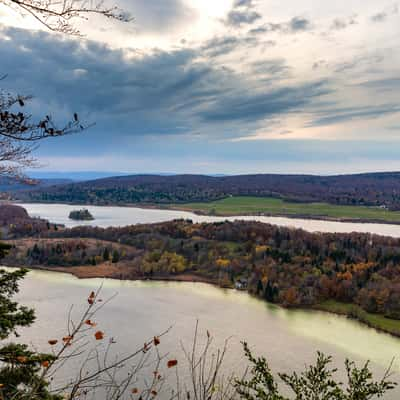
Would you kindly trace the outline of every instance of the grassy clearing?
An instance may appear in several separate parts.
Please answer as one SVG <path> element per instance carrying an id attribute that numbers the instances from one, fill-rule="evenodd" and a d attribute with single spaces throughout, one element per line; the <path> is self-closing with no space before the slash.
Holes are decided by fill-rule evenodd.
<path id="1" fill-rule="evenodd" d="M 358 306 L 353 304 L 341 303 L 337 302 L 333 300 L 330 300 L 323 303 L 319 304 L 316 308 L 320 310 L 331 312 L 338 314 L 347 315 L 364 323 L 372 327 L 385 332 L 393 334 L 393 335 L 400 336 L 400 320 L 395 320 L 386 318 L 382 315 L 369 313 L 363 310 Z"/>
<path id="2" fill-rule="evenodd" d="M 292 216 L 299 215 L 311 217 L 323 217 L 343 219 L 378 220 L 388 222 L 400 222 L 400 212 L 388 211 L 380 208 L 360 206 L 349 206 L 333 205 L 325 203 L 293 203 L 274 198 L 244 197 L 232 197 L 221 200 L 207 203 L 190 203 L 172 206 L 189 211 L 225 216 L 230 215 L 248 215 L 264 213 L 270 215 L 285 215 Z"/>

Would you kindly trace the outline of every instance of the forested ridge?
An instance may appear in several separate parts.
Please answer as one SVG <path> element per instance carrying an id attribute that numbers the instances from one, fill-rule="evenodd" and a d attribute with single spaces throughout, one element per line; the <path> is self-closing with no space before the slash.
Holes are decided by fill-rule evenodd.
<path id="1" fill-rule="evenodd" d="M 195 224 L 190 221 L 179 220 L 171 222 L 114 228 L 80 227 L 69 229 L 43 231 L 36 242 L 15 241 L 16 248 L 9 253 L 9 258 L 22 265 L 34 266 L 39 265 L 49 267 L 58 265 L 69 266 L 85 265 L 94 267 L 106 261 L 123 266 L 114 277 L 126 279 L 156 279 L 171 278 L 185 274 L 227 287 L 232 287 L 239 282 L 250 292 L 270 302 L 289 307 L 311 307 L 327 300 L 356 304 L 366 312 L 380 314 L 391 319 L 400 319 L 400 239 L 360 233 L 342 234 L 319 234 L 254 222 L 230 222 Z M 89 238 L 98 240 L 97 245 L 91 245 L 79 238 Z"/>
<path id="2" fill-rule="evenodd" d="M 27 201 L 62 202 L 68 202 L 86 204 L 117 204 L 150 203 L 164 204 L 203 201 L 212 201 L 232 196 L 245 196 L 278 197 L 293 201 L 306 202 L 327 202 L 332 204 L 353 205 L 385 206 L 393 210 L 400 210 L 400 172 L 382 173 L 351 175 L 325 176 L 303 175 L 283 175 L 265 174 L 215 177 L 199 175 L 180 175 L 168 176 L 146 175 L 121 176 L 90 181 L 21 191 L 14 194 L 15 198 Z"/>

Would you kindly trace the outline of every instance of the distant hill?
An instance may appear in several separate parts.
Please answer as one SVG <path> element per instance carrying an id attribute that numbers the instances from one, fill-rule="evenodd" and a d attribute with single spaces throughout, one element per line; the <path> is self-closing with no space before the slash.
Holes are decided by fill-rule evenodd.
<path id="1" fill-rule="evenodd" d="M 62 179 L 72 181 L 85 181 L 97 179 L 101 179 L 118 175 L 118 176 L 127 175 L 133 175 L 126 173 L 121 172 L 99 171 L 68 171 L 64 172 L 60 171 L 51 171 L 33 170 L 28 172 L 28 175 L 32 178 L 40 180 L 53 179 Z"/>
<path id="2" fill-rule="evenodd" d="M 57 185 L 62 185 L 74 182 L 70 179 L 62 179 L 58 178 L 50 179 L 38 179 L 35 181 L 35 185 L 28 184 L 23 182 L 17 181 L 13 179 L 5 177 L 0 177 L 0 192 L 7 192 L 21 190 L 25 190 L 33 188 L 40 188 Z"/>
<path id="3" fill-rule="evenodd" d="M 270 174 L 227 176 L 181 175 L 166 176 L 156 175 L 142 175 L 120 176 L 89 181 L 35 188 L 14 193 L 13 197 L 24 201 L 47 202 L 66 202 L 80 204 L 128 204 L 149 203 L 162 204 L 209 201 L 220 199 L 231 196 L 247 196 L 276 197 L 299 202 L 317 202 L 321 201 L 334 204 L 355 205 L 366 205 L 387 207 L 394 210 L 400 209 L 400 172 L 389 172 L 387 173 L 377 173 L 350 175 L 325 176 L 303 175 L 280 175 Z"/>

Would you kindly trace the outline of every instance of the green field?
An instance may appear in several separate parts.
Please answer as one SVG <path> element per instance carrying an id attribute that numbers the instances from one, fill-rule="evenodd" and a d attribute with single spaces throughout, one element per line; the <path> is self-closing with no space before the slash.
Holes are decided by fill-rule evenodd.
<path id="1" fill-rule="evenodd" d="M 390 211 L 375 207 L 334 205 L 323 203 L 301 203 L 287 202 L 283 200 L 274 198 L 244 197 L 232 197 L 221 200 L 205 203 L 190 203 L 178 205 L 173 205 L 171 207 L 205 214 L 226 216 L 231 215 L 252 215 L 256 214 L 277 215 L 320 217 L 324 217 L 340 219 L 378 220 L 388 222 L 400 222 L 400 212 Z"/>
<path id="2" fill-rule="evenodd" d="M 395 320 L 386 318 L 382 315 L 369 313 L 361 309 L 359 306 L 351 304 L 344 303 L 340 303 L 333 300 L 329 300 L 315 307 L 320 310 L 336 313 L 336 314 L 351 315 L 361 322 L 365 323 L 370 326 L 379 330 L 398 336 L 400 336 L 400 320 Z"/>

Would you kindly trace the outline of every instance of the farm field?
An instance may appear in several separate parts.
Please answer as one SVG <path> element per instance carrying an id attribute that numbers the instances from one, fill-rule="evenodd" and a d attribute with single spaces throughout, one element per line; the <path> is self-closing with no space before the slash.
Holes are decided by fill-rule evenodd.
<path id="1" fill-rule="evenodd" d="M 172 205 L 171 207 L 193 212 L 212 215 L 249 215 L 260 214 L 288 216 L 321 217 L 339 219 L 378 220 L 388 222 L 400 222 L 400 212 L 381 209 L 376 207 L 333 205 L 325 203 L 302 203 L 288 202 L 281 199 L 273 198 L 249 197 L 232 197 L 220 200 L 206 203 L 190 203 L 178 205 Z"/>

